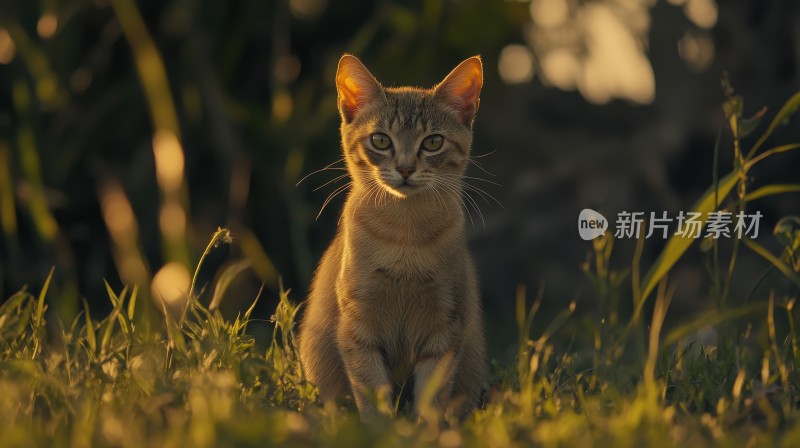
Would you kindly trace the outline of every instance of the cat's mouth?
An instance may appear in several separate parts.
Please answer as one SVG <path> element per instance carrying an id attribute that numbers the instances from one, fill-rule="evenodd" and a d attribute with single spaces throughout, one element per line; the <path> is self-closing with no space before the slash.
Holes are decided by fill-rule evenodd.
<path id="1" fill-rule="evenodd" d="M 385 187 L 390 193 L 399 198 L 405 198 L 414 194 L 422 190 L 424 186 L 417 181 L 410 179 L 402 179 L 392 182 L 385 182 Z"/>

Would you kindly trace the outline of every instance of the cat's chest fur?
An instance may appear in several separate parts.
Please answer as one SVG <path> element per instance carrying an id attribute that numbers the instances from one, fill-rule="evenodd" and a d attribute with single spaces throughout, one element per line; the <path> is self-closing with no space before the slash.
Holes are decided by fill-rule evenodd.
<path id="1" fill-rule="evenodd" d="M 338 292 L 342 310 L 352 316 L 357 316 L 359 333 L 372 336 L 373 342 L 379 346 L 391 375 L 397 381 L 403 381 L 419 358 L 441 351 L 458 326 L 453 323 L 460 320 L 460 301 L 464 294 L 465 259 L 454 256 L 453 245 L 464 244 L 463 239 L 455 229 L 447 231 L 434 241 L 424 245 L 384 244 L 376 247 L 375 236 L 355 225 L 345 239 Z"/>
<path id="2" fill-rule="evenodd" d="M 465 244 L 462 225 L 459 221 L 442 219 L 437 221 L 401 222 L 391 226 L 381 225 L 380 220 L 367 218 L 349 220 L 344 231 L 343 250 L 339 276 L 339 300 L 346 312 L 358 315 L 366 333 L 377 335 L 380 344 L 397 364 L 403 364 L 418 355 L 419 347 L 426 344 L 456 316 L 459 297 L 463 295 L 463 281 L 467 267 L 465 258 L 456 256 L 462 252 L 454 249 Z M 416 227 L 427 225 L 428 232 L 406 232 L 403 225 Z"/>
<path id="3" fill-rule="evenodd" d="M 343 269 L 348 270 L 348 274 L 367 281 L 374 278 L 397 280 L 399 285 L 424 285 L 436 280 L 444 280 L 447 276 L 447 267 L 461 251 L 466 249 L 463 220 L 460 214 L 452 216 L 437 210 L 422 210 L 423 204 L 416 208 L 413 203 L 369 209 L 357 209 L 350 212 L 350 206 L 346 207 L 344 213 L 352 212 L 351 219 L 346 222 L 343 233 L 344 237 Z"/>

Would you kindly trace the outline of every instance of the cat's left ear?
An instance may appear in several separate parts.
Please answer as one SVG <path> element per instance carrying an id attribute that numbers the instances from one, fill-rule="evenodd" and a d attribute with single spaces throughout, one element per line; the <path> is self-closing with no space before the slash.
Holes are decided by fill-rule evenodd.
<path id="1" fill-rule="evenodd" d="M 345 53 L 339 61 L 336 77 L 336 83 L 338 95 L 339 109 L 345 123 L 350 123 L 354 118 L 356 113 L 366 105 L 377 100 L 386 99 L 383 89 L 379 83 L 357 57 Z"/>
<path id="2" fill-rule="evenodd" d="M 480 93 L 483 81 L 483 73 L 481 60 L 479 56 L 473 56 L 460 63 L 442 82 L 435 87 L 435 95 L 440 98 L 457 111 L 464 124 L 471 127 L 480 102 Z"/>

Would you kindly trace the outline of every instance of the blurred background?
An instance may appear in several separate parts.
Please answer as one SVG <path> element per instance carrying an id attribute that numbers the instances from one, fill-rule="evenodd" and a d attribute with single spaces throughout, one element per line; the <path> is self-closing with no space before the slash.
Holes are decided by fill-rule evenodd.
<path id="1" fill-rule="evenodd" d="M 552 0 L 513 1 L 485 0 L 356 1 L 306 0 L 201 2 L 197 0 L 4 0 L 0 6 L 0 296 L 4 298 L 26 285 L 36 292 L 55 265 L 49 310 L 69 322 L 80 311 L 83 297 L 99 311 L 110 309 L 103 278 L 117 291 L 125 284 L 138 284 L 141 294 L 174 303 L 182 301 L 200 256 L 217 227 L 231 228 L 234 243 L 211 251 L 198 283 L 212 288 L 216 269 L 245 258 L 250 264 L 227 293 L 220 308 L 230 316 L 248 307 L 263 282 L 265 290 L 256 315 L 266 318 L 273 311 L 281 282 L 295 301 L 302 301 L 317 261 L 334 234 L 344 195 L 336 197 L 317 219 L 319 208 L 337 186 L 338 171 L 326 171 L 298 180 L 340 158 L 334 77 L 337 61 L 344 52 L 356 54 L 385 85 L 435 85 L 462 59 L 480 53 L 486 68 L 472 154 L 480 164 L 468 173 L 500 184 L 474 182 L 504 206 L 474 195 L 482 213 L 471 210 L 470 245 L 479 269 L 492 343 L 499 347 L 514 338 L 513 305 L 517 285 L 545 286 L 543 312 L 555 312 L 577 299 L 579 311 L 594 312 L 592 294 L 581 268 L 592 248 L 576 233 L 577 214 L 588 206 L 612 219 L 621 211 L 668 211 L 671 216 L 689 208 L 711 183 L 715 138 L 721 128 L 719 171 L 730 172 L 733 152 L 721 109 L 723 71 L 744 101 L 746 117 L 766 106 L 768 119 L 800 85 L 800 3 L 794 0 Z M 673 305 L 680 315 L 706 309 L 709 284 L 700 249 L 694 247 L 671 275 L 678 289 Z M 771 229 L 782 216 L 800 214 L 797 197 L 781 195 L 752 205 L 764 214 L 759 242 L 772 249 Z M 752 182 L 797 182 L 800 163 L 797 153 L 760 164 Z M 732 291 L 749 291 L 767 263 L 746 252 Z M 634 241 L 620 240 L 614 251 L 620 269 L 630 266 Z M 652 238 L 645 243 L 642 261 L 646 269 L 665 243 Z M 782 128 L 772 140 L 785 143 L 798 140 L 797 125 Z"/>

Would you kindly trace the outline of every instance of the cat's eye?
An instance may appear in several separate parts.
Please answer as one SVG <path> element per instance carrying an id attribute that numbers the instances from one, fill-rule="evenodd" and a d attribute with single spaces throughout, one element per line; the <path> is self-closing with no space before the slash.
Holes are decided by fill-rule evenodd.
<path id="1" fill-rule="evenodd" d="M 371 142 L 374 148 L 378 150 L 385 150 L 389 149 L 392 145 L 392 141 L 386 134 L 380 133 L 376 133 L 371 136 Z"/>
<path id="2" fill-rule="evenodd" d="M 425 138 L 422 143 L 422 149 L 426 151 L 432 152 L 441 149 L 444 139 L 441 135 L 432 135 Z"/>

